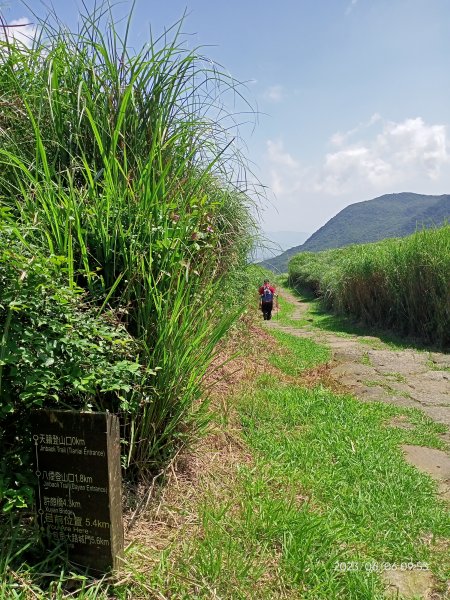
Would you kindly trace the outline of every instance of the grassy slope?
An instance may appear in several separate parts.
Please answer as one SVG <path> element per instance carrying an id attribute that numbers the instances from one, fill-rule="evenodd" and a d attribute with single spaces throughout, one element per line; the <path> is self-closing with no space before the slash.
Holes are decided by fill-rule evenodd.
<path id="1" fill-rule="evenodd" d="M 401 442 L 441 447 L 437 434 L 442 430 L 417 411 L 376 404 L 362 404 L 349 395 L 334 393 L 319 384 L 308 388 L 292 383 L 292 376 L 298 377 L 301 367 L 293 372 L 294 356 L 308 357 L 305 366 L 318 365 L 328 358 L 327 350 L 307 340 L 276 334 L 284 362 L 273 349 L 269 360 L 282 370 L 250 381 L 245 392 L 235 399 L 245 451 L 224 473 L 211 473 L 211 478 L 221 480 L 220 486 L 211 485 L 196 506 L 198 520 L 194 529 L 186 528 L 183 535 L 156 564 L 149 585 L 164 594 L 178 597 L 265 598 L 383 598 L 383 586 L 380 573 L 386 565 L 406 563 L 419 571 L 426 563 L 435 575 L 436 590 L 443 589 L 450 565 L 444 554 L 450 532 L 448 515 L 443 504 L 436 500 L 434 483 L 405 462 L 399 449 Z M 405 430 L 387 426 L 389 418 L 406 414 L 415 429 Z"/>
<path id="2" fill-rule="evenodd" d="M 232 396 L 228 387 L 219 400 L 215 428 L 210 437 L 189 460 L 196 473 L 187 476 L 179 469 L 151 516 L 148 535 L 143 534 L 145 520 L 133 532 L 134 542 L 125 555 L 127 564 L 119 582 L 109 587 L 94 585 L 89 593 L 70 596 L 79 599 L 216 598 L 285 598 L 381 600 L 384 588 L 380 574 L 386 563 L 409 563 L 419 571 L 426 563 L 435 575 L 436 591 L 442 590 L 450 569 L 446 548 L 450 535 L 448 513 L 436 499 L 434 482 L 405 463 L 398 446 L 402 443 L 442 446 L 437 434 L 442 430 L 417 411 L 359 402 L 354 397 L 329 391 L 318 379 L 313 387 L 302 386 L 301 371 L 294 357 L 301 357 L 306 368 L 317 366 L 330 358 L 327 349 L 310 341 L 278 333 L 272 343 L 266 334 L 259 334 L 241 371 L 247 374 L 257 361 L 259 365 Z M 387 426 L 390 417 L 404 413 L 416 428 L 405 430 Z M 271 345 L 269 363 L 259 349 Z M 229 365 L 229 381 L 236 380 L 235 366 Z"/>
<path id="3" fill-rule="evenodd" d="M 313 254 L 309 253 L 298 254 L 289 264 L 289 276 L 292 284 L 305 286 L 318 294 L 327 306 L 337 313 L 350 315 L 367 325 L 374 325 L 391 329 L 403 335 L 410 335 L 429 343 L 444 347 L 449 344 L 450 316 L 448 297 L 450 278 L 450 225 L 438 229 L 424 230 L 403 239 L 386 240 L 375 244 L 356 245 L 345 248 Z"/>

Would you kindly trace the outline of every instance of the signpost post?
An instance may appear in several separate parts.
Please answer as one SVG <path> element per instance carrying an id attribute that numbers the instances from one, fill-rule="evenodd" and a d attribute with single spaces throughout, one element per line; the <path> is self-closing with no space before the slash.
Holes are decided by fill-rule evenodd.
<path id="1" fill-rule="evenodd" d="M 37 493 L 36 500 L 39 522 L 44 537 L 50 542 L 67 544 L 69 560 L 96 571 L 105 572 L 116 568 L 123 551 L 123 528 L 121 498 L 120 437 L 118 418 L 110 413 L 89 413 L 70 411 L 39 410 L 32 413 L 32 435 L 37 481 Z"/>

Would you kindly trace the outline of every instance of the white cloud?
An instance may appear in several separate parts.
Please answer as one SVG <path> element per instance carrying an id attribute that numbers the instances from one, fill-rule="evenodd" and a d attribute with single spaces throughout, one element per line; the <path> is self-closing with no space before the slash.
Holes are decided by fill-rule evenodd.
<path id="1" fill-rule="evenodd" d="M 285 151 L 283 142 L 280 140 L 275 141 L 269 140 L 267 142 L 267 153 L 270 161 L 274 164 L 279 165 L 290 168 L 297 168 L 299 165 L 298 161 L 293 158 L 291 154 Z"/>
<path id="2" fill-rule="evenodd" d="M 399 123 L 377 119 L 381 126 L 381 130 L 374 139 L 360 140 L 352 144 L 345 144 L 358 128 L 343 134 L 335 134 L 331 140 L 334 144 L 340 143 L 341 148 L 338 152 L 327 154 L 316 184 L 316 189 L 333 194 L 339 194 L 351 191 L 364 183 L 374 188 L 381 188 L 414 181 L 419 178 L 431 180 L 438 180 L 442 167 L 448 164 L 450 159 L 447 149 L 447 135 L 445 125 L 427 125 L 422 118 L 412 118 Z"/>
<path id="3" fill-rule="evenodd" d="M 367 122 L 360 123 L 355 127 L 344 133 L 337 132 L 331 136 L 330 141 L 331 144 L 337 146 L 341 146 L 352 137 L 353 137 L 360 132 L 369 128 L 383 118 L 377 113 L 374 113 Z"/>
<path id="4" fill-rule="evenodd" d="M 14 20 L 7 24 L 5 28 L 1 27 L 0 30 L 0 40 L 4 41 L 7 36 L 9 40 L 14 40 L 27 47 L 31 47 L 34 39 L 37 33 L 37 28 L 26 17 L 21 17 L 21 18 Z"/>
<path id="5" fill-rule="evenodd" d="M 439 175 L 442 166 L 450 161 L 447 151 L 447 142 L 446 127 L 442 125 L 426 125 L 421 117 L 413 119 L 408 119 L 401 123 L 387 123 L 382 134 L 377 138 L 377 145 L 381 151 L 387 151 L 391 153 L 393 162 L 408 168 L 418 169 L 431 179 L 436 179 Z"/>
<path id="6" fill-rule="evenodd" d="M 315 186 L 316 191 L 323 191 L 332 194 L 339 194 L 348 192 L 364 183 L 371 186 L 389 185 L 392 178 L 392 166 L 382 158 L 374 154 L 371 149 L 362 146 L 342 150 L 336 153 L 326 155 L 324 164 Z"/>
<path id="7" fill-rule="evenodd" d="M 263 92 L 263 97 L 270 102 L 275 103 L 280 103 L 285 97 L 284 87 L 278 84 L 269 87 Z"/>
<path id="8" fill-rule="evenodd" d="M 278 198 L 295 199 L 297 194 L 301 192 L 305 187 L 307 181 L 311 179 L 311 169 L 292 156 L 284 147 L 284 143 L 280 140 L 268 140 L 266 143 L 266 158 L 269 164 L 268 173 L 268 184 L 271 189 Z"/>
<path id="9" fill-rule="evenodd" d="M 347 15 L 350 14 L 355 7 L 358 1 L 359 0 L 351 0 L 350 4 L 347 5 L 346 12 Z"/>
<path id="10" fill-rule="evenodd" d="M 295 201 L 302 194 L 323 194 L 335 196 L 348 195 L 359 195 L 362 189 L 365 195 L 372 193 L 387 193 L 397 189 L 414 189 L 428 187 L 431 194 L 433 185 L 442 182 L 450 162 L 446 126 L 442 124 L 428 124 L 420 117 L 406 119 L 400 122 L 387 121 L 376 113 L 368 121 L 344 133 L 335 133 L 330 140 L 338 149 L 325 155 L 317 164 L 308 166 L 302 163 L 286 148 L 281 140 L 267 140 L 267 151 L 269 184 L 280 200 Z"/>

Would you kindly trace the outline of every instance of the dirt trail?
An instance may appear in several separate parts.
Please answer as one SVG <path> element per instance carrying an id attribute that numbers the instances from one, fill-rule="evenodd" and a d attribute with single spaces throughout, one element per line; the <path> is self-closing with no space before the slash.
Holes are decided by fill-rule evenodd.
<path id="1" fill-rule="evenodd" d="M 267 325 L 300 337 L 306 337 L 329 346 L 332 352 L 332 361 L 331 376 L 349 389 L 362 401 L 373 401 L 389 403 L 399 406 L 420 409 L 434 421 L 446 425 L 449 429 L 441 438 L 450 445 L 450 362 L 450 354 L 421 351 L 411 349 L 393 350 L 376 337 L 352 335 L 341 336 L 335 333 L 319 330 L 309 325 L 298 327 L 283 326 L 273 318 Z M 450 500 L 450 456 L 446 452 L 415 446 L 404 446 L 405 458 L 420 469 L 428 473 L 438 481 L 440 497 Z M 280 295 L 296 307 L 291 320 L 301 320 L 309 306 L 285 290 L 280 290 Z M 398 419 L 391 425 L 399 427 L 412 427 L 406 420 Z"/>

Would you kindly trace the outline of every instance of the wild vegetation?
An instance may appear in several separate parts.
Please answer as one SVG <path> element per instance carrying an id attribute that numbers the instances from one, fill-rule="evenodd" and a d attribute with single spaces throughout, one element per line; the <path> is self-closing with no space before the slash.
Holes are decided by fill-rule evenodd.
<path id="1" fill-rule="evenodd" d="M 240 96 L 238 83 L 196 52 L 186 49 L 179 26 L 135 52 L 129 49 L 130 22 L 115 26 L 111 7 L 107 3 L 82 16 L 78 32 L 72 33 L 53 16 L 39 24 L 38 34 L 29 48 L 15 40 L 6 27 L 0 43 L 0 146 L 1 268 L 0 311 L 1 352 L 0 371 L 1 406 L 0 417 L 2 468 L 0 475 L 0 505 L 3 511 L 30 505 L 25 422 L 34 406 L 116 411 L 120 413 L 123 438 L 123 465 L 128 479 L 160 469 L 186 441 L 203 429 L 207 420 L 207 401 L 202 393 L 202 379 L 218 344 L 245 305 L 241 295 L 247 284 L 242 272 L 255 230 L 245 176 L 246 168 L 239 151 L 237 124 L 224 103 Z"/>
<path id="2" fill-rule="evenodd" d="M 155 513 L 159 522 L 168 522 L 157 529 L 158 540 L 151 539 L 150 548 L 141 537 L 127 551 L 127 565 L 134 575 L 111 589 L 118 598 L 188 597 L 325 599 L 338 598 L 381 600 L 386 597 L 386 574 L 393 568 L 412 581 L 426 574 L 436 598 L 445 597 L 449 569 L 448 538 L 450 534 L 447 505 L 436 497 L 436 483 L 404 461 L 400 444 L 414 444 L 443 449 L 441 434 L 446 428 L 429 420 L 422 412 L 379 403 L 360 403 L 354 396 L 328 388 L 320 373 L 326 374 L 325 362 L 330 358 L 329 349 L 309 339 L 278 331 L 274 340 L 271 328 L 246 341 L 249 355 L 239 371 L 248 375 L 236 386 L 236 364 L 230 366 L 232 384 L 224 390 L 211 434 L 189 458 L 196 471 L 177 471 Z M 411 424 L 409 429 L 393 426 L 395 418 Z M 262 347 L 270 347 L 270 353 L 260 351 Z M 303 366 L 295 358 L 303 358 Z"/>
<path id="3" fill-rule="evenodd" d="M 107 410 L 114 412 L 136 410 L 127 399 L 128 392 L 132 390 L 149 393 L 150 374 L 137 360 L 139 344 L 119 323 L 98 316 L 98 309 L 84 302 L 82 290 L 67 286 L 61 267 L 61 257 L 43 257 L 35 247 L 21 244 L 9 228 L 3 227 L 0 232 L 0 264 L 1 314 L 3 327 L 0 354 L 0 496 L 3 513 L 31 506 L 32 501 L 30 441 L 30 411 L 45 406 L 72 409 Z"/>
<path id="4" fill-rule="evenodd" d="M 137 544 L 127 549 L 122 577 L 95 581 L 61 568 L 61 547 L 46 553 L 29 518 L 32 494 L 27 443 L 30 410 L 41 407 L 115 411 L 121 416 L 124 472 L 129 481 L 158 471 L 210 420 L 204 377 L 227 332 L 246 305 L 245 291 L 255 276 L 243 270 L 254 229 L 243 162 L 234 141 L 236 126 L 223 104 L 229 94 L 240 95 L 237 83 L 194 51 L 185 50 L 178 28 L 135 53 L 128 50 L 129 23 L 119 32 L 106 5 L 83 17 L 77 34 L 47 20 L 30 49 L 9 38 L 0 42 L 0 535 L 0 597 L 19 599 L 197 597 L 254 597 L 382 598 L 383 586 L 375 569 L 354 572 L 345 565 L 400 561 L 429 562 L 439 585 L 443 585 L 447 565 L 439 548 L 416 541 L 424 531 L 439 544 L 449 529 L 443 506 L 433 498 L 433 484 L 404 463 L 397 448 L 400 441 L 438 446 L 440 429 L 413 411 L 407 412 L 414 431 L 387 430 L 384 418 L 407 411 L 359 404 L 355 399 L 317 385 L 304 388 L 291 380 L 328 360 L 330 351 L 313 342 L 279 333 L 265 343 L 272 349 L 263 365 L 265 374 L 250 382 L 230 409 L 215 415 L 221 426 L 236 418 L 236 429 L 222 431 L 226 448 L 239 448 L 221 471 L 212 473 L 219 495 L 208 489 L 187 519 L 184 504 L 177 505 L 185 527 L 170 527 L 178 538 L 153 549 Z M 434 269 L 435 253 L 427 271 L 439 298 L 443 280 L 432 274 L 448 267 L 448 256 Z M 449 240 L 435 242 L 441 256 Z M 426 335 L 433 331 L 427 312 Z M 261 345 L 251 358 L 261 360 Z M 427 266 L 425 249 L 418 264 Z M 280 358 L 277 342 L 285 347 Z"/>
<path id="5" fill-rule="evenodd" d="M 394 570 L 418 587 L 425 574 L 436 598 L 445 598 L 449 571 L 448 550 L 449 525 L 447 505 L 436 497 L 436 483 L 404 461 L 400 444 L 414 444 L 444 449 L 440 436 L 446 428 L 429 420 L 422 412 L 381 403 L 360 402 L 353 396 L 327 387 L 325 362 L 330 358 L 329 349 L 309 339 L 277 330 L 275 319 L 271 327 L 254 340 L 252 361 L 260 361 L 259 371 L 237 388 L 235 396 L 227 396 L 228 418 L 219 413 L 210 448 L 200 448 L 209 468 L 201 471 L 193 482 L 176 481 L 179 497 L 168 497 L 171 531 L 176 530 L 163 552 L 139 546 L 130 550 L 130 561 L 143 567 L 134 583 L 136 594 L 207 598 L 288 598 L 319 599 L 340 598 L 376 600 L 386 599 L 387 575 Z M 285 300 L 280 325 L 288 324 L 291 331 L 301 326 L 302 321 L 293 317 L 295 305 Z M 409 429 L 392 426 L 395 418 L 409 422 Z M 272 349 L 262 354 L 261 347 Z"/>
<path id="6" fill-rule="evenodd" d="M 289 277 L 291 284 L 309 288 L 322 298 L 325 306 L 340 314 L 350 315 L 365 324 L 393 329 L 402 335 L 412 336 L 441 347 L 449 346 L 450 318 L 450 225 L 441 228 L 424 230 L 402 239 L 391 239 L 372 244 L 354 245 L 344 248 L 316 253 L 300 253 L 289 262 Z"/>

